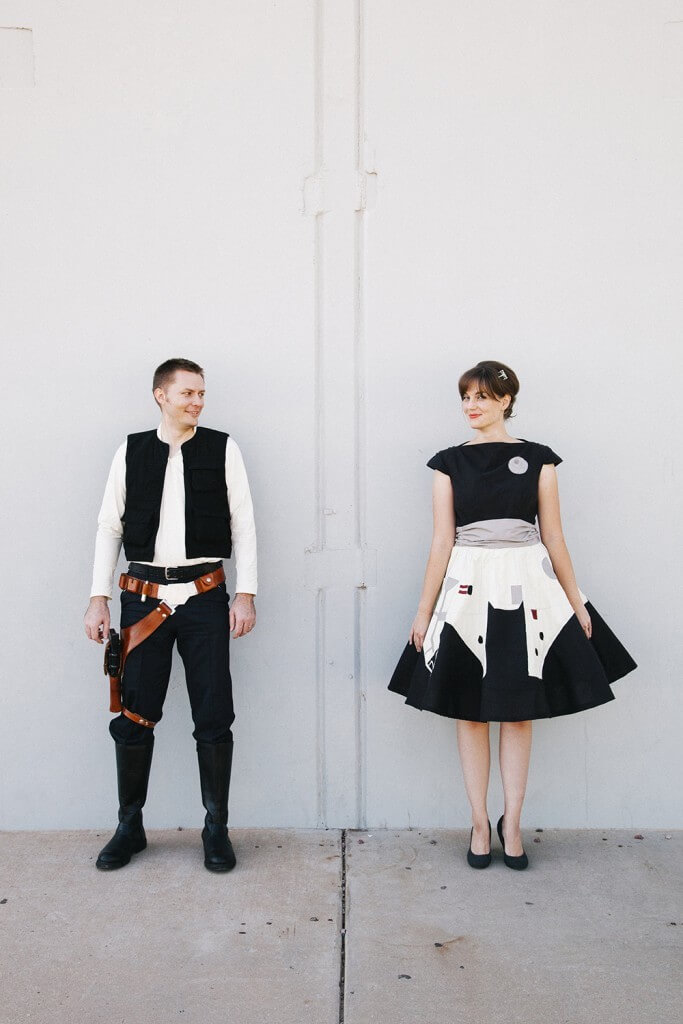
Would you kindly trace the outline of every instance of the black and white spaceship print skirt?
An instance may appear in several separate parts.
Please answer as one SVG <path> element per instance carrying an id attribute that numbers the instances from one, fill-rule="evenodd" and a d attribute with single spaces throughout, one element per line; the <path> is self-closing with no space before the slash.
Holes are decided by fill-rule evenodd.
<path id="1" fill-rule="evenodd" d="M 521 721 L 571 714 L 614 700 L 610 684 L 637 667 L 634 661 L 591 604 L 581 595 L 592 621 L 592 639 L 586 637 L 553 570 L 546 548 L 541 542 L 509 547 L 455 545 L 421 652 L 408 643 L 391 678 L 389 689 L 404 696 L 408 705 L 452 718 L 474 721 Z"/>

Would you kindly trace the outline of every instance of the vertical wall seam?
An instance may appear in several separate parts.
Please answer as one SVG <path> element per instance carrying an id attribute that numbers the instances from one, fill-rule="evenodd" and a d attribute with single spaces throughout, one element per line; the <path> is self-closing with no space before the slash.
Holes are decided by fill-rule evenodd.
<path id="1" fill-rule="evenodd" d="M 367 590 L 357 587 L 355 598 L 355 634 L 357 638 L 354 657 L 355 695 L 355 723 L 356 771 L 355 775 L 356 789 L 355 799 L 357 823 L 356 827 L 362 829 L 366 827 L 367 815 L 367 769 L 366 746 L 366 711 L 365 684 L 366 671 L 365 658 L 367 635 L 366 625 L 367 605 Z"/>
<path id="2" fill-rule="evenodd" d="M 354 434 L 355 460 L 355 544 L 362 551 L 366 546 L 366 510 L 367 490 L 366 467 L 365 380 L 365 326 L 364 322 L 365 278 L 365 254 L 364 163 L 365 106 L 364 83 L 365 66 L 363 0 L 356 0 L 356 73 L 355 77 L 356 93 L 356 171 L 361 194 L 360 209 L 355 213 L 354 234 L 354 369 L 355 415 Z M 355 599 L 354 701 L 355 705 L 356 759 L 356 809 L 357 827 L 365 828 L 366 814 L 366 633 L 367 591 L 357 587 Z"/>
<path id="3" fill-rule="evenodd" d="M 324 430 L 323 385 L 323 259 L 323 224 L 322 213 L 317 211 L 314 218 L 313 264 L 314 308 L 313 314 L 314 328 L 314 376 L 315 398 L 314 408 L 315 424 L 315 525 L 317 550 L 321 550 L 324 545 L 324 518 L 322 514 L 324 487 Z M 324 115 L 323 19 L 323 0 L 316 0 L 314 11 L 314 76 L 313 147 L 314 175 L 321 177 L 324 156 L 323 145 Z"/>
<path id="4" fill-rule="evenodd" d="M 363 134 L 365 117 L 364 102 L 364 61 L 365 57 L 364 48 L 364 0 L 356 0 L 356 52 L 355 56 L 356 60 L 356 164 L 359 172 L 364 172 L 363 147 L 364 136 Z"/>
<path id="5" fill-rule="evenodd" d="M 323 589 L 318 589 L 316 596 L 316 674 L 317 686 L 316 719 L 317 741 L 316 752 L 317 792 L 317 819 L 318 827 L 323 828 L 327 827 L 328 814 L 327 799 L 327 769 L 325 727 L 326 714 L 325 697 L 325 652 L 324 633 L 325 611 L 325 593 Z"/>
<path id="6" fill-rule="evenodd" d="M 345 996 L 346 974 L 348 905 L 347 890 L 347 830 L 342 828 L 340 840 L 341 867 L 340 874 L 340 932 L 341 936 L 340 949 L 339 989 L 338 1004 L 338 1024 L 344 1024 L 345 1018 Z"/>
<path id="7" fill-rule="evenodd" d="M 314 427 L 315 441 L 314 458 L 315 544 L 318 551 L 324 546 L 323 500 L 324 482 L 323 339 L 322 307 L 323 271 L 322 261 L 323 223 L 321 214 L 317 212 L 314 218 L 313 241 L 313 277 L 314 387 L 315 391 L 314 410 Z M 316 733 L 317 819 L 318 827 L 327 827 L 327 768 L 325 722 L 325 591 L 317 590 L 315 611 Z M 313 68 L 314 82 L 313 141 L 314 175 L 321 175 L 323 158 L 323 118 L 324 114 L 323 91 L 323 0 L 316 0 L 314 8 Z"/>
<path id="8" fill-rule="evenodd" d="M 314 7 L 314 161 L 315 173 L 320 173 L 323 161 L 323 116 L 324 106 L 323 83 L 323 8 L 324 0 L 316 0 Z"/>
<path id="9" fill-rule="evenodd" d="M 365 371 L 364 360 L 364 286 L 364 210 L 355 213 L 355 230 L 354 234 L 355 250 L 355 328 L 354 332 L 355 450 L 354 466 L 355 486 L 355 546 L 362 552 L 366 548 L 365 507 L 367 486 L 365 469 L 366 457 L 364 386 Z M 355 780 L 356 784 L 356 828 L 365 828 L 366 815 L 366 635 L 367 590 L 362 586 L 356 588 L 355 596 L 354 661 L 354 689 L 356 748 Z"/>
<path id="10" fill-rule="evenodd" d="M 353 7 L 328 10 L 324 0 L 316 0 L 314 7 L 314 73 L 314 175 L 318 191 L 313 244 L 314 328 L 314 435 L 315 547 L 320 553 L 326 550 L 331 528 L 324 512 L 328 499 L 328 479 L 335 479 L 326 463 L 331 414 L 326 405 L 333 382 L 327 381 L 328 366 L 326 288 L 338 287 L 336 280 L 327 281 L 325 267 L 326 243 L 334 248 L 336 238 L 325 239 L 326 171 L 334 172 L 331 187 L 338 188 L 337 167 L 326 168 L 329 141 L 331 153 L 339 155 L 335 139 L 326 139 L 327 130 L 335 130 L 334 112 L 327 109 L 326 76 L 340 73 L 336 66 L 329 71 L 326 66 L 326 17 L 343 13 L 346 26 L 353 31 L 354 49 L 351 55 L 353 73 L 352 120 L 353 137 L 343 142 L 353 147 L 350 168 L 355 176 L 352 190 L 343 185 L 341 195 L 358 194 L 361 200 L 348 209 L 346 197 L 339 214 L 353 218 L 352 238 L 342 235 L 352 270 L 351 296 L 353 323 L 349 357 L 352 362 L 353 405 L 349 410 L 353 418 L 348 425 L 353 454 L 352 493 L 349 497 L 353 502 L 352 535 L 344 543 L 360 552 L 365 549 L 366 493 L 364 305 L 364 256 L 365 234 L 363 211 L 365 190 L 364 157 L 364 91 L 363 0 L 355 0 Z M 351 701 L 355 753 L 354 764 L 346 764 L 347 778 L 354 779 L 353 818 L 361 828 L 366 817 L 365 698 L 365 675 L 366 597 L 363 580 L 356 580 L 353 603 L 353 689 L 342 697 Z M 328 762 L 332 747 L 327 744 L 328 626 L 327 577 L 320 578 L 316 607 L 317 778 L 318 786 L 317 808 L 319 824 L 326 827 L 330 819 L 330 797 L 328 793 L 332 767 Z M 333 203 L 340 198 L 334 191 Z"/>
<path id="11" fill-rule="evenodd" d="M 323 260 L 324 254 L 324 223 L 322 213 L 317 213 L 314 219 L 314 286 L 315 290 L 314 309 L 315 389 L 315 504 L 315 523 L 316 547 L 320 552 L 325 546 L 326 534 L 323 510 L 326 481 L 325 462 L 325 433 L 324 374 L 325 365 L 324 352 L 324 328 L 323 291 L 325 286 Z"/>

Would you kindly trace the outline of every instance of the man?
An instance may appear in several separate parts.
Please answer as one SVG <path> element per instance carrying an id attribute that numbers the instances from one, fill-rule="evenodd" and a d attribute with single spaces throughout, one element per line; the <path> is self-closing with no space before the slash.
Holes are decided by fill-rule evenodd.
<path id="1" fill-rule="evenodd" d="M 121 714 L 110 722 L 110 732 L 115 742 L 119 799 L 119 824 L 113 837 L 100 853 L 96 865 L 101 871 L 120 868 L 147 845 L 142 819 L 153 750 L 155 724 L 161 719 L 175 641 L 184 664 L 198 756 L 202 801 L 207 813 L 202 834 L 205 868 L 215 872 L 231 871 L 236 861 L 227 830 L 229 789 L 233 746 L 231 728 L 234 718 L 229 660 L 229 630 L 236 639 L 249 633 L 255 625 L 256 543 L 251 495 L 240 450 L 230 435 L 197 426 L 205 398 L 204 370 L 187 359 L 170 359 L 157 368 L 153 380 L 153 395 L 162 413 L 159 429 L 130 435 L 114 456 L 99 516 L 91 596 L 85 619 L 86 635 L 99 644 L 109 638 L 112 581 L 122 542 L 130 566 L 121 579 L 121 622 L 124 656 Z M 231 607 L 225 587 L 222 561 L 235 549 L 236 594 Z"/>

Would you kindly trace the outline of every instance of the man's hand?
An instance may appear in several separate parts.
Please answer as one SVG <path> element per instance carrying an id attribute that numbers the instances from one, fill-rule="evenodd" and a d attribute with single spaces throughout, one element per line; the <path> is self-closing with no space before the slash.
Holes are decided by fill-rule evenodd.
<path id="1" fill-rule="evenodd" d="M 235 639 L 248 634 L 254 627 L 256 620 L 256 613 L 254 603 L 254 595 L 245 593 L 237 593 L 230 608 L 229 621 L 229 627 L 233 632 L 232 634 Z"/>
<path id="2" fill-rule="evenodd" d="M 110 614 L 107 599 L 103 596 L 93 596 L 90 600 L 87 610 L 84 617 L 84 622 L 86 635 L 92 640 L 100 644 L 109 639 L 110 621 Z"/>

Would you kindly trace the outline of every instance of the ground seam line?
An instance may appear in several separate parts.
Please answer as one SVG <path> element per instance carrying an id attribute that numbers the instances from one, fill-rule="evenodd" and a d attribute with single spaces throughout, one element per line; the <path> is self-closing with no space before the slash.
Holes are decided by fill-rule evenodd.
<path id="1" fill-rule="evenodd" d="M 341 834 L 341 935 L 339 981 L 339 1003 L 338 1024 L 344 1024 L 345 1006 L 346 940 L 346 848 L 347 834 L 346 829 L 342 829 Z"/>

